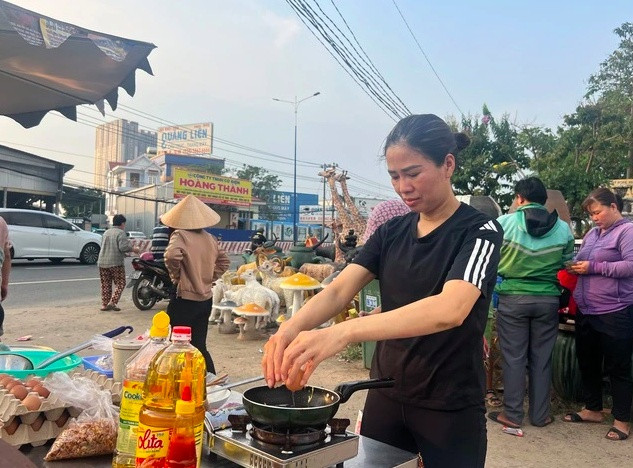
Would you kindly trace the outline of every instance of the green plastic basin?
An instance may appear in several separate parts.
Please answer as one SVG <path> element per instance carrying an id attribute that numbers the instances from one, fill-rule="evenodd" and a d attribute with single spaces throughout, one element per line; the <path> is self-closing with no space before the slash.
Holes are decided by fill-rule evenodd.
<path id="1" fill-rule="evenodd" d="M 28 376 L 34 375 L 42 377 L 47 375 L 52 372 L 67 371 L 71 370 L 82 364 L 82 359 L 74 353 L 57 361 L 42 369 L 20 370 L 6 370 L 0 369 L 0 374 L 8 374 L 14 377 L 22 379 Z M 22 349 L 13 347 L 10 352 L 0 352 L 0 355 L 5 354 L 18 354 L 27 358 L 32 362 L 35 368 L 40 363 L 58 352 L 54 350 L 38 349 Z"/>

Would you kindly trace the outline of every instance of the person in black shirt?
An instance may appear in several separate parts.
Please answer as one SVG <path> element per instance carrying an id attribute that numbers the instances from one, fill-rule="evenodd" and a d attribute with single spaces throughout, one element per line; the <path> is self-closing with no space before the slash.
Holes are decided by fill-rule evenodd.
<path id="1" fill-rule="evenodd" d="M 361 434 L 400 448 L 421 454 L 425 467 L 484 467 L 486 453 L 485 395 L 485 376 L 483 364 L 483 334 L 496 276 L 503 231 L 496 221 L 456 199 L 451 188 L 451 177 L 456 168 L 456 154 L 469 143 L 467 135 L 453 133 L 443 120 L 432 114 L 407 116 L 397 124 L 386 139 L 385 158 L 394 189 L 413 212 L 385 223 L 370 237 L 352 263 L 341 272 L 338 278 L 315 296 L 297 313 L 283 324 L 265 345 L 262 366 L 269 387 L 278 382 L 296 382 L 305 385 L 318 363 L 344 349 L 349 343 L 378 340 L 371 368 L 371 377 L 394 377 L 395 388 L 369 390 L 364 410 Z M 374 278 L 380 278 L 382 312 L 321 329 L 313 329 L 338 313 L 360 289 Z"/>
<path id="2" fill-rule="evenodd" d="M 164 254 L 167 247 L 169 243 L 169 238 L 171 233 L 171 229 L 163 224 L 159 220 L 158 224 L 153 230 L 151 241 L 151 245 L 150 250 L 153 255 L 156 262 L 164 262 Z"/>
<path id="3" fill-rule="evenodd" d="M 251 238 L 251 243 L 250 250 L 253 251 L 258 247 L 262 246 L 267 240 L 267 239 L 264 234 L 264 228 L 258 228 Z"/>

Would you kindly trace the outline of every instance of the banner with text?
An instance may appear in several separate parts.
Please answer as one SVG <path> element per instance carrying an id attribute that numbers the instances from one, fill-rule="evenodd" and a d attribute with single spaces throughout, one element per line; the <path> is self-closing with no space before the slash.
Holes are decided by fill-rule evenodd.
<path id="1" fill-rule="evenodd" d="M 240 206 L 247 206 L 251 204 L 252 194 L 252 183 L 250 181 L 222 176 L 210 173 L 191 170 L 178 167 L 174 169 L 174 198 L 182 198 L 190 194 L 195 196 L 207 203 L 222 204 Z"/>
<path id="2" fill-rule="evenodd" d="M 165 127 L 159 128 L 157 132 L 157 155 L 160 156 L 167 153 L 178 155 L 203 155 L 212 153 L 212 147 L 213 125 L 210 123 L 199 123 L 195 124 Z"/>

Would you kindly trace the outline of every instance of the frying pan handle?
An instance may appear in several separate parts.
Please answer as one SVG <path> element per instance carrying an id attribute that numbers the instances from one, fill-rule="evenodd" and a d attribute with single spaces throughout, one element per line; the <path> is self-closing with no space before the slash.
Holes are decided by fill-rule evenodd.
<path id="1" fill-rule="evenodd" d="M 133 331 L 133 327 L 131 326 L 122 326 L 102 334 L 103 336 L 111 338 L 115 337 L 121 334 L 127 330 L 129 334 Z"/>
<path id="2" fill-rule="evenodd" d="M 345 403 L 351 396 L 355 392 L 359 390 L 382 388 L 390 388 L 395 386 L 395 379 L 391 378 L 381 378 L 379 379 L 372 379 L 360 381 L 345 382 L 340 384 L 335 388 L 335 392 L 339 394 L 340 398 L 340 403 Z"/>

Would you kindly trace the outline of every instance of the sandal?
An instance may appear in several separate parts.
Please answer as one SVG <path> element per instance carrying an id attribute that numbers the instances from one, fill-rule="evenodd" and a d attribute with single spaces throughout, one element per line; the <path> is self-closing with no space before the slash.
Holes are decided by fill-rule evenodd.
<path id="1" fill-rule="evenodd" d="M 629 436 L 630 435 L 620 430 L 613 426 L 609 429 L 608 433 L 605 436 L 606 439 L 614 441 L 621 441 L 626 440 Z M 611 437 L 610 434 L 615 434 L 615 436 Z"/>
<path id="2" fill-rule="evenodd" d="M 111 310 L 116 311 L 120 311 L 121 309 L 116 305 L 111 303 L 111 304 L 108 305 L 110 311 Z"/>
<path id="3" fill-rule="evenodd" d="M 563 421 L 565 422 L 578 423 L 597 423 L 599 424 L 605 421 L 602 420 L 598 421 L 586 419 L 582 418 L 578 412 L 571 412 L 573 413 L 568 413 L 563 417 Z"/>
<path id="4" fill-rule="evenodd" d="M 496 394 L 494 390 L 490 389 L 486 391 L 485 400 L 487 405 L 491 407 L 499 407 L 503 405 L 502 401 Z"/>
<path id="5" fill-rule="evenodd" d="M 489 419 L 502 425 L 513 429 L 518 429 L 521 427 L 519 424 L 515 423 L 512 422 L 507 419 L 503 412 L 489 412 L 487 416 L 488 416 Z M 507 420 L 504 421 L 500 420 L 499 416 L 503 415 L 503 418 Z"/>
<path id="6" fill-rule="evenodd" d="M 102 306 L 100 309 L 100 311 L 107 311 L 112 310 L 112 306 L 113 305 L 109 304 L 105 306 Z"/>

